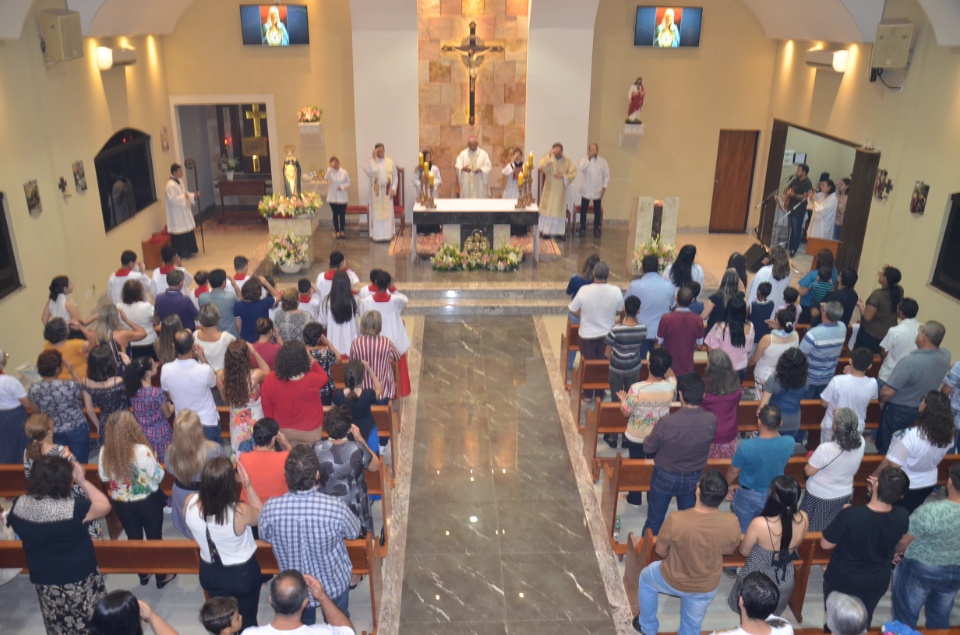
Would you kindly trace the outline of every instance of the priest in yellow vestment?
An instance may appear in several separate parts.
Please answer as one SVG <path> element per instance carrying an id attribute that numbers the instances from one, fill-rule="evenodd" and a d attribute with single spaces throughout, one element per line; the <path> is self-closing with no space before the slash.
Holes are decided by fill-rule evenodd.
<path id="1" fill-rule="evenodd" d="M 550 151 L 539 161 L 538 168 L 545 176 L 539 203 L 540 216 L 539 231 L 545 237 L 555 237 L 559 240 L 564 240 L 567 203 L 567 189 L 577 176 L 578 168 L 571 160 L 563 155 L 563 145 L 555 142 Z"/>

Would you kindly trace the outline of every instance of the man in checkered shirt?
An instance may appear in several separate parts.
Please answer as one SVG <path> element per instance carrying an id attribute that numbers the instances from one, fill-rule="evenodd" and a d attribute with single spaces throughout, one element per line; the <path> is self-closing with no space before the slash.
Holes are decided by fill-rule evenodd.
<path id="1" fill-rule="evenodd" d="M 344 540 L 356 539 L 361 533 L 360 519 L 339 499 L 317 491 L 320 463 L 310 446 L 297 445 L 289 453 L 284 470 L 289 493 L 266 501 L 261 511 L 259 523 L 260 539 L 270 543 L 281 570 L 293 569 L 317 578 L 333 602 L 349 617 L 348 598 L 352 567 Z M 302 619 L 303 624 L 315 625 L 317 601 L 311 597 Z"/>

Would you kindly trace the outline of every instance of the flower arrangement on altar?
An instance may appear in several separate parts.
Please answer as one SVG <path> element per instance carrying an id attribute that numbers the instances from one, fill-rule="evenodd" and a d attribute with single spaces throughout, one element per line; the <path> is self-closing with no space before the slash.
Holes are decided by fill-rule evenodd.
<path id="1" fill-rule="evenodd" d="M 217 161 L 217 165 L 222 172 L 235 171 L 239 168 L 241 164 L 239 160 L 234 157 L 232 151 L 220 156 L 219 160 Z"/>
<path id="2" fill-rule="evenodd" d="M 281 194 L 274 194 L 263 197 L 258 205 L 258 210 L 261 215 L 267 218 L 295 218 L 314 215 L 319 212 L 323 204 L 321 196 L 313 192 L 304 192 L 298 197 L 286 197 Z"/>
<path id="3" fill-rule="evenodd" d="M 314 105 L 301 107 L 298 113 L 298 123 L 321 123 L 323 111 Z"/>
<path id="4" fill-rule="evenodd" d="M 279 265 L 302 265 L 307 263 L 309 254 L 309 236 L 300 236 L 290 233 L 277 235 L 270 235 L 270 249 L 268 255 L 268 259 L 273 263 Z"/>
<path id="5" fill-rule="evenodd" d="M 518 269 L 523 258 L 522 248 L 505 244 L 495 249 L 488 249 L 481 252 L 474 251 L 469 254 L 456 245 L 444 244 L 431 259 L 432 268 L 437 271 L 468 271 L 485 270 L 503 272 L 514 271 Z"/>
<path id="6" fill-rule="evenodd" d="M 653 236 L 636 247 L 634 252 L 632 262 L 634 271 L 638 272 L 642 270 L 642 261 L 645 256 L 652 255 L 657 255 L 659 272 L 662 273 L 668 265 L 672 264 L 676 256 L 676 250 L 675 246 L 667 244 L 661 240 L 660 236 Z"/>

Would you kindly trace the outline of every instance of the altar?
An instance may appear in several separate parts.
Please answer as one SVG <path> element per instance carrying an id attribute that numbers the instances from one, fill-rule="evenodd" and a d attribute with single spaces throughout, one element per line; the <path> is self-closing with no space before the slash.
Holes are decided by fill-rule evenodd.
<path id="1" fill-rule="evenodd" d="M 411 260 L 417 260 L 416 241 L 416 224 L 443 224 L 444 242 L 461 246 L 464 240 L 478 230 L 486 236 L 493 247 L 498 246 L 510 240 L 510 225 L 534 226 L 534 261 L 539 263 L 540 251 L 540 239 L 536 227 L 539 221 L 539 209 L 535 203 L 521 209 L 516 209 L 516 199 L 499 199 L 436 199 L 436 208 L 428 209 L 418 203 L 413 207 L 413 238 L 411 252 Z"/>

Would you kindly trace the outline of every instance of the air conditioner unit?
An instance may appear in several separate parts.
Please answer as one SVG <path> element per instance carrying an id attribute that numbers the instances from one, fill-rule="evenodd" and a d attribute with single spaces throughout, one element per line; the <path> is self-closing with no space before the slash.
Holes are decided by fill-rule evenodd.
<path id="1" fill-rule="evenodd" d="M 136 49 L 128 47 L 118 47 L 112 49 L 113 57 L 113 66 L 122 66 L 135 64 L 137 61 L 137 54 Z"/>
<path id="2" fill-rule="evenodd" d="M 82 58 L 84 54 L 82 43 L 82 32 L 80 12 L 61 9 L 47 9 L 40 12 L 41 35 L 46 46 L 46 53 L 56 60 L 64 61 Z"/>
<path id="3" fill-rule="evenodd" d="M 809 49 L 805 55 L 805 63 L 809 66 L 819 69 L 829 70 L 841 73 L 846 71 L 849 53 L 846 49 L 837 50 L 825 49 Z"/>
<path id="4" fill-rule="evenodd" d="M 877 25 L 876 38 L 872 48 L 871 61 L 871 68 L 890 69 L 903 69 L 908 66 L 908 62 L 914 26 L 912 22 L 904 19 L 885 21 Z"/>

